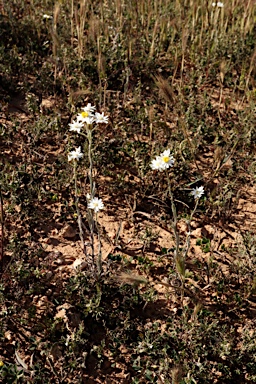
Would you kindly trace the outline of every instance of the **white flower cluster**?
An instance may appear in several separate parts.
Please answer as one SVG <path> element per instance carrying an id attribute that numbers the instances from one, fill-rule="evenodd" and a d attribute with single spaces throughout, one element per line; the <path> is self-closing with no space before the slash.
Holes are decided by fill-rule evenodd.
<path id="1" fill-rule="evenodd" d="M 93 106 L 89 102 L 86 107 L 82 108 L 82 112 L 81 112 L 77 115 L 77 119 L 75 120 L 70 124 L 69 125 L 70 129 L 68 130 L 80 133 L 82 128 L 83 128 L 84 124 L 91 125 L 94 123 L 99 124 L 103 123 L 107 124 L 108 122 L 108 116 L 105 116 L 103 112 L 102 114 L 95 112 L 95 106 Z M 76 150 L 72 151 L 68 154 L 68 161 L 76 160 L 77 161 L 81 158 L 83 157 L 83 153 L 81 151 L 81 147 L 78 147 Z"/>
<path id="2" fill-rule="evenodd" d="M 95 112 L 95 106 L 92 106 L 89 102 L 86 107 L 82 108 L 82 110 L 77 116 L 76 120 L 75 120 L 70 124 L 69 125 L 70 129 L 68 130 L 73 131 L 80 133 L 82 128 L 83 128 L 84 124 L 91 125 L 94 123 L 99 124 L 103 124 L 101 123 L 107 124 L 108 122 L 108 116 L 104 116 L 104 112 L 102 113 Z"/>
<path id="3" fill-rule="evenodd" d="M 175 161 L 174 157 L 170 154 L 170 149 L 167 149 L 154 159 L 151 161 L 150 166 L 153 170 L 163 171 L 168 169 L 168 168 L 173 166 Z M 204 193 L 204 188 L 202 185 L 201 187 L 197 187 L 193 189 L 191 193 L 195 200 L 199 199 Z"/>
<path id="4" fill-rule="evenodd" d="M 170 149 L 168 149 L 158 156 L 157 155 L 155 159 L 151 161 L 150 167 L 154 170 L 164 171 L 165 170 L 174 165 L 174 161 L 175 161 L 173 157 L 170 153 Z"/>
<path id="5" fill-rule="evenodd" d="M 69 130 L 75 132 L 80 133 L 85 124 L 87 124 L 87 128 L 94 123 L 99 124 L 103 124 L 101 123 L 108 124 L 108 116 L 105 116 L 104 113 L 101 114 L 95 111 L 96 108 L 89 103 L 88 103 L 86 107 L 82 108 L 82 111 L 78 114 L 76 119 L 69 125 Z M 88 209 L 90 209 L 97 213 L 102 209 L 104 209 L 104 205 L 102 199 L 97 198 L 87 194 Z M 68 157 L 68 161 L 73 161 L 71 160 L 77 161 L 83 157 L 83 153 L 81 151 L 81 145 L 73 151 L 69 152 Z"/>

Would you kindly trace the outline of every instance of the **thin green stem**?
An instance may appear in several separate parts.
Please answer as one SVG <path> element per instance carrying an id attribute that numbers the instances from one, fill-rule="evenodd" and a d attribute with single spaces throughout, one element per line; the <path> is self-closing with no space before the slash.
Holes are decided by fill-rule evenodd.
<path id="1" fill-rule="evenodd" d="M 93 172 L 92 150 L 92 133 L 93 129 L 89 124 L 87 127 L 86 133 L 87 131 L 88 149 L 89 170 L 90 194 L 90 198 L 94 198 L 94 192 Z M 94 239 L 94 228 L 95 224 L 92 211 L 88 208 L 88 221 L 90 229 L 90 235 L 91 245 L 92 255 L 93 263 L 95 258 Z"/>
<path id="2" fill-rule="evenodd" d="M 195 207 L 194 208 L 187 222 L 187 233 L 186 242 L 186 246 L 183 257 L 185 263 L 186 258 L 188 254 L 189 249 L 190 249 L 191 231 L 191 222 L 196 211 L 198 206 L 199 200 L 200 199 L 196 199 Z"/>
<path id="3" fill-rule="evenodd" d="M 94 261 L 95 256 L 94 243 L 94 220 L 91 214 L 91 218 L 87 221 L 89 221 L 90 231 L 91 246 L 92 254 L 92 260 Z"/>
<path id="4" fill-rule="evenodd" d="M 96 214 L 95 225 L 97 230 L 98 238 L 98 255 L 97 262 L 98 276 L 100 276 L 102 271 L 102 259 L 101 244 L 101 240 L 100 233 L 98 225 L 98 216 L 96 212 Z"/>
<path id="5" fill-rule="evenodd" d="M 77 216 L 77 220 L 79 229 L 79 234 L 83 249 L 83 250 L 86 254 L 86 249 L 84 239 L 82 225 L 82 219 L 79 207 L 79 200 L 77 182 L 77 162 L 75 159 L 74 164 L 74 169 L 73 167 L 74 174 L 75 192 L 75 203 Z"/>
<path id="6" fill-rule="evenodd" d="M 168 185 L 168 191 L 170 196 L 171 202 L 171 206 L 173 217 L 172 227 L 174 232 L 176 245 L 175 246 L 175 260 L 174 258 L 176 269 L 177 271 L 180 279 L 181 285 L 181 304 L 183 305 L 184 294 L 185 284 L 185 265 L 183 256 L 180 253 L 179 247 L 180 245 L 180 239 L 177 225 L 178 221 L 176 207 L 174 201 L 173 193 L 172 193 L 170 180 L 168 172 L 168 170 L 166 170 L 167 181 Z"/>
<path id="7" fill-rule="evenodd" d="M 89 168 L 89 172 L 90 188 L 90 194 L 93 199 L 94 196 L 94 190 L 93 173 L 93 169 L 92 152 L 92 128 L 91 130 L 89 125 L 89 128 L 87 128 L 88 150 Z"/>
<path id="8" fill-rule="evenodd" d="M 166 170 L 167 181 L 168 185 L 168 190 L 171 201 L 171 206 L 173 217 L 173 221 L 172 226 L 174 231 L 176 246 L 176 257 L 178 256 L 179 250 L 180 240 L 177 225 L 178 220 L 177 217 L 177 213 L 173 195 L 171 188 L 170 178 L 169 177 L 168 170 Z"/>

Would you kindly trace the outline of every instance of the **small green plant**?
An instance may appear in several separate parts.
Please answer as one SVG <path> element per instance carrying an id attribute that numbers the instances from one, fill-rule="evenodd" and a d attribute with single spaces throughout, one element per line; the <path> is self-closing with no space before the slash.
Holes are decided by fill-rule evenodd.
<path id="1" fill-rule="evenodd" d="M 203 252 L 207 253 L 210 252 L 211 248 L 211 240 L 206 238 L 201 238 L 203 239 L 197 239 L 196 244 L 197 245 L 201 246 Z"/>
<path id="2" fill-rule="evenodd" d="M 175 239 L 174 262 L 176 269 L 180 279 L 181 285 L 182 301 L 183 299 L 184 290 L 186 275 L 186 260 L 190 248 L 191 236 L 191 222 L 195 213 L 197 209 L 200 197 L 204 194 L 204 186 L 194 188 L 191 193 L 195 199 L 195 206 L 189 217 L 190 218 L 186 221 L 187 229 L 186 239 L 183 248 L 181 248 L 180 243 L 180 236 L 178 228 L 178 217 L 173 195 L 171 187 L 171 183 L 170 178 L 168 171 L 169 167 L 173 167 L 175 161 L 173 156 L 171 154 L 169 149 L 167 149 L 153 160 L 152 160 L 150 165 L 152 169 L 160 172 L 165 171 L 168 185 L 168 192 L 171 200 L 171 204 L 172 216 L 173 216 L 171 225 L 173 230 Z"/>

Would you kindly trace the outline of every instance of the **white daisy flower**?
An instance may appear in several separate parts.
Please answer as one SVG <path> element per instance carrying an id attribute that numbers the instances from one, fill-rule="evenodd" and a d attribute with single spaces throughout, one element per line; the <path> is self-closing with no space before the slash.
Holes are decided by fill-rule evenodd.
<path id="1" fill-rule="evenodd" d="M 80 133 L 80 132 L 83 127 L 83 122 L 79 121 L 74 121 L 70 124 L 69 125 L 70 129 L 68 130 L 73 131 L 74 131 L 78 133 Z"/>
<path id="2" fill-rule="evenodd" d="M 168 149 L 158 156 L 153 160 L 151 162 L 150 166 L 153 170 L 157 170 L 161 171 L 165 170 L 174 165 L 174 161 L 175 161 L 173 157 L 170 153 L 170 149 Z"/>
<path id="3" fill-rule="evenodd" d="M 100 199 L 96 197 L 95 197 L 91 199 L 88 204 L 88 208 L 94 210 L 95 213 L 99 212 L 99 210 L 104 209 L 104 203 L 103 205 L 102 199 Z"/>
<path id="4" fill-rule="evenodd" d="M 160 153 L 160 157 L 162 160 L 164 165 L 164 169 L 168 169 L 168 168 L 173 166 L 174 165 L 174 161 L 175 161 L 173 157 L 170 153 L 170 149 L 165 150 L 161 155 Z"/>
<path id="5" fill-rule="evenodd" d="M 77 121 L 83 123 L 87 123 L 85 124 L 91 125 L 94 121 L 94 116 L 89 113 L 90 112 L 84 111 L 80 113 L 79 113 L 77 117 Z"/>
<path id="6" fill-rule="evenodd" d="M 77 147 L 79 148 L 76 148 L 76 150 L 72 151 L 68 154 L 68 161 L 76 160 L 77 161 L 81 158 L 83 157 L 83 153 L 81 151 L 81 147 Z"/>
<path id="7" fill-rule="evenodd" d="M 160 156 L 157 156 L 153 161 L 152 159 L 150 166 L 153 170 L 157 170 L 162 171 L 165 169 L 165 164 Z"/>
<path id="8" fill-rule="evenodd" d="M 95 120 L 97 124 L 103 123 L 107 124 L 108 122 L 108 116 L 104 116 L 104 112 L 101 114 L 97 112 L 95 114 Z"/>
<path id="9" fill-rule="evenodd" d="M 193 189 L 191 193 L 195 199 L 199 199 L 204 193 L 204 188 L 202 185 L 201 187 L 197 187 L 194 189 Z"/>
<path id="10" fill-rule="evenodd" d="M 85 112 L 89 112 L 87 113 L 92 114 L 95 112 L 95 106 L 92 106 L 91 103 L 88 103 L 86 107 L 85 107 L 81 109 Z"/>

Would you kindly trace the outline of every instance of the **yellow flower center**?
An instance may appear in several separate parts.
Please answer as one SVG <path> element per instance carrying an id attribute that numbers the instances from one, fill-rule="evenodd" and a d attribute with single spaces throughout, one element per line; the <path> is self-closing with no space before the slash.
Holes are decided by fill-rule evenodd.
<path id="1" fill-rule="evenodd" d="M 164 161 L 162 162 L 168 163 L 170 159 L 169 156 L 164 156 L 162 160 Z"/>
<path id="2" fill-rule="evenodd" d="M 85 118 L 89 116 L 89 113 L 85 111 L 83 111 L 82 113 L 81 111 L 81 115 L 84 119 Z"/>

